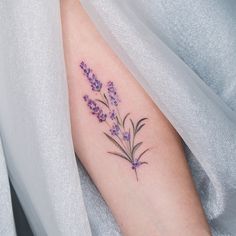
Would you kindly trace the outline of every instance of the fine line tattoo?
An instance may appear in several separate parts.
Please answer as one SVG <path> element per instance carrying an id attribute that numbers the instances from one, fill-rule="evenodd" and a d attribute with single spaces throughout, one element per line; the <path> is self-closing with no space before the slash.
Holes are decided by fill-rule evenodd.
<path id="1" fill-rule="evenodd" d="M 88 95 L 84 95 L 83 98 L 90 110 L 92 114 L 96 116 L 99 122 L 104 122 L 108 127 L 108 132 L 103 132 L 108 139 L 114 144 L 119 151 L 108 151 L 109 154 L 122 158 L 130 163 L 132 169 L 135 173 L 136 178 L 137 182 L 138 180 L 137 168 L 144 164 L 149 164 L 145 161 L 141 161 L 141 159 L 148 150 L 149 152 L 149 148 L 146 149 L 138 153 L 139 150 L 144 142 L 138 142 L 136 143 L 135 139 L 137 135 L 145 125 L 145 121 L 149 118 L 144 117 L 135 122 L 130 117 L 130 112 L 123 116 L 120 113 L 119 108 L 119 104 L 121 101 L 117 93 L 117 91 L 112 81 L 108 81 L 104 87 L 102 82 L 98 80 L 96 76 L 93 72 L 87 65 L 83 60 L 80 64 L 80 68 L 82 69 L 84 75 L 90 83 L 91 89 L 95 92 L 96 98 L 94 99 L 90 98 Z"/>

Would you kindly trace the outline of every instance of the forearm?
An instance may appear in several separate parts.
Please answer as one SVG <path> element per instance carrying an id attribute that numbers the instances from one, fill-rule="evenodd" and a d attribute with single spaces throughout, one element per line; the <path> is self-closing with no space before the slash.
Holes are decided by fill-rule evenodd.
<path id="1" fill-rule="evenodd" d="M 171 125 L 141 87 L 100 36 L 77 1 L 62 1 L 62 16 L 64 44 L 70 100 L 72 131 L 75 150 L 80 159 L 110 207 L 117 221 L 125 235 L 210 235 L 207 223 L 185 159 L 181 141 L 178 135 Z M 143 118 L 148 118 L 143 120 L 136 126 L 138 121 Z M 114 87 L 117 91 L 118 97 L 114 94 Z M 93 69 L 92 73 L 88 71 L 88 67 Z M 94 81 L 93 73 L 97 76 Z M 123 118 L 130 113 L 125 120 Z"/>

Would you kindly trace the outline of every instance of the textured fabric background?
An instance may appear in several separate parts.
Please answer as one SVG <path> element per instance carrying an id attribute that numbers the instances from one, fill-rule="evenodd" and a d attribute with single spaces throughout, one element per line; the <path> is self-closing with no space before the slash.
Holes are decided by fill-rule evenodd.
<path id="1" fill-rule="evenodd" d="M 1 141 L 1 138 L 0 140 L 0 210 L 1 208 L 0 215 L 0 235 L 7 235 L 12 236 L 16 235 L 15 232 L 15 227 L 13 217 L 12 209 L 12 205 L 10 193 L 9 181 L 8 179 L 5 161 L 5 158 Z"/>
<path id="2" fill-rule="evenodd" d="M 148 1 L 140 0 L 117 1 L 113 0 L 83 0 L 82 4 L 106 40 L 182 136 L 186 144 L 186 151 L 191 169 L 214 235 L 236 235 L 236 193 L 235 189 L 236 169 L 236 113 L 235 91 L 236 63 L 236 2 L 232 0 L 152 0 Z M 6 202 L 0 212 L 0 235 L 15 235 L 8 180 L 9 176 L 34 234 L 39 235 L 82 235 L 109 236 L 120 235 L 119 229 L 104 201 L 79 162 L 77 167 L 71 139 L 68 103 L 62 44 L 59 1 L 14 0 L 0 2 L 0 133 L 4 153 L 0 154 L 0 207 Z M 6 171 L 5 160 L 9 171 Z"/>
<path id="3" fill-rule="evenodd" d="M 0 129 L 5 156 L 11 181 L 20 201 L 35 235 L 77 235 L 90 236 L 91 232 L 82 196 L 81 186 L 71 139 L 66 79 L 65 74 L 61 33 L 60 10 L 59 1 L 32 1 L 19 0 L 15 1 L 0 1 L 0 27 L 1 31 L 0 42 Z M 0 219 L 5 217 L 6 212 L 0 209 Z M 5 227 L 4 222 L 0 222 L 0 228 Z"/>

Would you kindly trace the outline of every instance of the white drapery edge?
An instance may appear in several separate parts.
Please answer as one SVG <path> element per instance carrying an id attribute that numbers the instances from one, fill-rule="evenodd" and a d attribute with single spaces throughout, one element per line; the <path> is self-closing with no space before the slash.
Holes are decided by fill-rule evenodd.
<path id="1" fill-rule="evenodd" d="M 1 136 L 0 139 L 0 235 L 5 236 L 15 236 L 16 234 L 14 220 L 13 215 L 11 198 L 9 182 L 6 166 L 4 153 L 1 140 Z"/>
<path id="2" fill-rule="evenodd" d="M 69 235 L 90 236 L 91 232 L 83 199 L 79 176 L 76 163 L 72 141 L 66 78 L 60 18 L 60 2 L 55 0 L 51 1 L 5 1 L 0 4 L 1 25 L 0 48 L 0 128 L 4 150 L 10 178 L 34 234 L 35 235 Z"/>

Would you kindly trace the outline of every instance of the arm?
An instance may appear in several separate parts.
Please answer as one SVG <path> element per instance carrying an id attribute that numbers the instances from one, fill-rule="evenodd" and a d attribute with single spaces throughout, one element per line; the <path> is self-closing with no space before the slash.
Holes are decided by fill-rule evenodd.
<path id="1" fill-rule="evenodd" d="M 62 18 L 64 43 L 70 101 L 72 132 L 75 150 L 80 159 L 111 209 L 124 235 L 136 235 L 140 236 L 151 235 L 210 235 L 210 231 L 185 158 L 180 138 L 172 126 L 121 62 L 103 40 L 80 5 L 79 1 L 68 1 L 62 1 Z"/>

